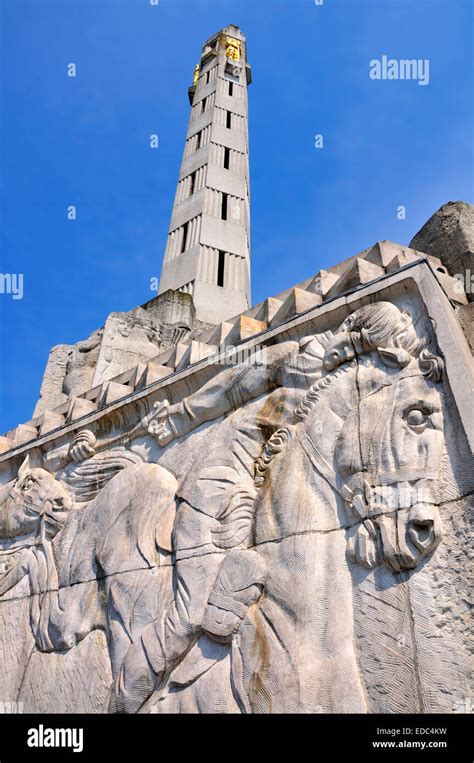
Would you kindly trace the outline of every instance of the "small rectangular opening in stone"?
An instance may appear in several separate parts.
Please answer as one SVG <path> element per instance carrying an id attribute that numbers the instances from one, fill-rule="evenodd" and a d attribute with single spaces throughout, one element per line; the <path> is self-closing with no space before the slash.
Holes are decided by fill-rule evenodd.
<path id="1" fill-rule="evenodd" d="M 225 260 L 225 252 L 220 250 L 219 249 L 218 256 L 218 262 L 217 285 L 223 288 L 224 284 Z"/>

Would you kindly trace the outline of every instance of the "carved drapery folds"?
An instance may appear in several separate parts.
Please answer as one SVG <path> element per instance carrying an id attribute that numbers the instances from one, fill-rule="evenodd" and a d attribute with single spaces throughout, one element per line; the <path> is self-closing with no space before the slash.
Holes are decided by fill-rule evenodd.
<path id="1" fill-rule="evenodd" d="M 327 712 L 434 711 L 448 708 L 426 689 L 432 680 L 432 667 L 424 668 L 417 654 L 420 638 L 436 638 L 436 600 L 443 582 L 433 581 L 433 557 L 438 554 L 443 569 L 443 539 L 446 511 L 445 482 L 456 483 L 447 445 L 444 367 L 428 318 L 386 302 L 375 302 L 352 312 L 335 331 L 309 335 L 264 347 L 264 360 L 224 368 L 194 392 L 172 404 L 161 400 L 136 425 L 108 439 L 84 428 L 71 437 L 66 457 L 55 472 L 25 462 L 16 479 L 3 486 L 0 498 L 0 608 L 29 583 L 29 620 L 34 649 L 39 653 L 66 652 L 79 662 L 81 645 L 97 630 L 104 634 L 110 673 L 107 705 L 110 712 Z M 448 659 L 450 673 L 463 676 L 464 664 L 444 637 L 445 647 L 436 649 L 434 669 Z M 461 682 L 447 692 L 451 705 Z M 411 687 L 413 669 L 418 688 Z"/>

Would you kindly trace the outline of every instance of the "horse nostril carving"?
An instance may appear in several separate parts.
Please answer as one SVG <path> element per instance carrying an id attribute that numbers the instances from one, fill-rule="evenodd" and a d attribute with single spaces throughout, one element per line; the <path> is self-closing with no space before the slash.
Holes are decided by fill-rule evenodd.
<path id="1" fill-rule="evenodd" d="M 60 497 L 58 497 L 53 500 L 52 505 L 53 505 L 53 509 L 59 511 L 69 510 L 70 508 L 70 502 L 68 498 Z"/>
<path id="2" fill-rule="evenodd" d="M 423 520 L 415 520 L 410 522 L 409 535 L 415 546 L 421 551 L 425 551 L 430 548 L 434 541 L 434 522 L 430 519 L 425 519 Z"/>

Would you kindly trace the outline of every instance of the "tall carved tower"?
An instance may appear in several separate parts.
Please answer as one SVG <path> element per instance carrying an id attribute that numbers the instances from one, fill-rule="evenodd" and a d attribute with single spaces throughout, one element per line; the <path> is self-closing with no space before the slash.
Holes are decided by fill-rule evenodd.
<path id="1" fill-rule="evenodd" d="M 171 289 L 187 293 L 193 297 L 197 320 L 216 324 L 250 307 L 249 165 L 248 160 L 248 111 L 247 88 L 251 81 L 250 67 L 247 63 L 246 40 L 238 27 L 231 25 L 205 41 L 200 62 L 195 69 L 193 83 L 189 90 L 191 111 L 185 146 L 172 213 L 159 288 L 159 294 Z"/>

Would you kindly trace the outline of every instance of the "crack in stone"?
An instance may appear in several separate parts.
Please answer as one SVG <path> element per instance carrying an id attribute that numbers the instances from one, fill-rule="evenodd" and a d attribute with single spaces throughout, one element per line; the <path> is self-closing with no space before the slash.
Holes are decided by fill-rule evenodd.
<path id="1" fill-rule="evenodd" d="M 78 581 L 52 589 L 45 589 L 34 594 L 28 594 L 6 598 L 0 597 L 0 606 L 2 603 L 22 601 L 40 595 L 57 592 L 96 581 L 98 582 L 106 580 L 115 576 L 127 574 L 135 572 L 158 570 L 161 568 L 173 568 L 176 564 L 176 560 L 173 560 L 168 563 L 144 567 L 135 567 L 124 570 L 121 570 L 87 579 Z M 275 538 L 264 540 L 249 546 L 249 548 L 257 548 L 272 543 L 281 543 L 287 539 L 307 535 L 327 535 L 334 532 L 341 531 L 347 531 L 362 524 L 364 520 L 358 520 L 352 524 L 344 525 L 324 530 L 307 530 L 298 532 L 290 533 L 280 538 Z M 458 498 L 449 500 L 436 505 L 440 508 L 447 507 L 465 500 L 474 494 L 474 489 Z M 199 555 L 200 558 L 222 552 L 219 548 L 218 550 L 209 551 Z M 388 512 L 381 512 L 376 514 L 371 514 L 370 519 L 376 519 Z M 208 545 L 208 543 L 203 543 L 202 546 Z"/>
<path id="2" fill-rule="evenodd" d="M 423 696 L 423 690 L 421 682 L 420 669 L 418 654 L 418 647 L 416 639 L 416 627 L 413 610 L 411 603 L 409 584 L 410 577 L 406 573 L 406 578 L 403 584 L 406 596 L 407 605 L 409 614 L 410 634 L 411 634 L 413 659 L 414 675 L 417 693 L 419 708 L 419 713 L 427 712 Z"/>
<path id="3" fill-rule="evenodd" d="M 26 675 L 32 658 L 34 653 L 37 651 L 36 646 L 36 642 L 34 642 L 30 653 L 27 659 L 24 671 L 21 680 L 17 693 L 15 702 L 20 702 L 20 697 L 23 686 L 26 679 Z"/>

